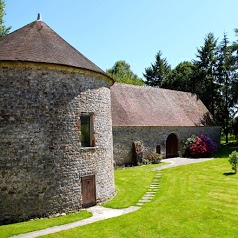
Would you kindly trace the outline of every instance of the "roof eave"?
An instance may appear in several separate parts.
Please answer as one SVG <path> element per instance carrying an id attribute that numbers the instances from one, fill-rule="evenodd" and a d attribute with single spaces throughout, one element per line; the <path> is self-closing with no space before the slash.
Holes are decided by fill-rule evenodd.
<path id="1" fill-rule="evenodd" d="M 0 60 L 0 64 L 2 62 L 6 64 L 18 63 L 23 64 L 30 64 L 35 65 L 40 64 L 38 65 L 43 65 L 47 66 L 47 65 L 59 67 L 63 67 L 64 70 L 70 70 L 68 69 L 75 70 L 80 70 L 82 72 L 90 72 L 94 74 L 103 76 L 104 77 L 111 82 L 111 87 L 115 82 L 113 78 L 112 78 L 107 74 L 102 72 L 96 71 L 89 69 L 88 69 L 81 67 L 71 65 L 61 64 L 52 63 L 40 62 L 33 61 L 21 60 Z"/>

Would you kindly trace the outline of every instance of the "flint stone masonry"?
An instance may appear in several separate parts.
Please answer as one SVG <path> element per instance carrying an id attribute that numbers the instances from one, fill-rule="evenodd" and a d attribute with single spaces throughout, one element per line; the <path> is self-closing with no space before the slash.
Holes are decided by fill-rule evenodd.
<path id="1" fill-rule="evenodd" d="M 95 175 L 96 181 L 96 196 L 97 202 L 101 202 L 113 196 L 115 190 L 113 168 L 112 127 L 110 93 L 110 86 L 111 82 L 99 74 L 87 71 L 74 69 L 69 67 L 53 66 L 45 64 L 17 63 L 0 63 L 0 197 L 0 223 L 4 223 L 25 220 L 35 217 L 48 216 L 52 214 L 73 211 L 80 209 L 82 205 L 81 182 L 81 177 L 89 175 Z M 95 147 L 87 148 L 81 147 L 80 133 L 80 117 L 81 113 L 93 113 L 94 123 L 94 129 Z"/>
<path id="2" fill-rule="evenodd" d="M 141 141 L 143 148 L 143 152 L 144 156 L 150 153 L 155 153 L 157 145 L 160 145 L 161 153 L 165 158 L 166 154 L 166 141 L 169 135 L 169 134 L 173 133 L 177 135 L 179 143 L 179 154 L 183 153 L 182 152 L 182 147 L 185 140 L 193 134 L 198 135 L 202 133 L 211 138 L 215 142 L 219 145 L 220 141 L 220 127 L 216 126 L 205 126 L 197 127 L 193 126 L 189 127 L 184 126 L 182 127 L 173 127 L 139 126 L 113 126 L 113 134 L 114 156 L 114 160 L 116 164 L 123 164 L 129 165 L 133 164 L 133 141 Z"/>

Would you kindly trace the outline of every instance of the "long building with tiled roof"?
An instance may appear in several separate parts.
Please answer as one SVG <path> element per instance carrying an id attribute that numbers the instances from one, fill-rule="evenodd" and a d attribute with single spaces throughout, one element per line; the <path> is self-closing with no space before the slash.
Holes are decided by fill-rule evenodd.
<path id="1" fill-rule="evenodd" d="M 123 84 L 114 84 L 111 88 L 112 112 L 113 126 L 202 126 L 215 125 L 213 117 L 199 98 L 195 95 L 191 93 L 167 89 L 144 86 L 145 87 Z"/>
<path id="2" fill-rule="evenodd" d="M 193 134 L 197 135 L 204 134 L 212 139 L 219 145 L 220 133 L 220 127 L 216 125 L 212 115 L 197 96 L 191 93 L 152 87 L 121 84 L 116 83 L 111 88 L 112 120 L 113 130 L 114 160 L 119 164 L 123 163 L 129 165 L 138 163 L 138 158 L 146 157 L 148 154 L 157 152 L 166 158 L 171 157 L 181 156 L 183 151 L 183 144 L 185 140 Z M 140 156 L 137 155 L 139 152 Z"/>

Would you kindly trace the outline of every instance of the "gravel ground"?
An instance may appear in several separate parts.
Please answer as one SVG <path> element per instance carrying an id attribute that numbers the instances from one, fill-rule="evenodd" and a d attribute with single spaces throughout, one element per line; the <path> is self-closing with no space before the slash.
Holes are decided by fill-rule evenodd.
<path id="1" fill-rule="evenodd" d="M 185 165 L 189 164 L 202 162 L 210 160 L 212 160 L 215 158 L 195 158 L 197 159 L 191 158 L 185 158 L 177 157 L 175 158 L 171 158 L 162 160 L 161 162 L 164 162 L 169 163 L 169 164 L 156 168 L 156 170 L 160 170 L 173 167 Z"/>

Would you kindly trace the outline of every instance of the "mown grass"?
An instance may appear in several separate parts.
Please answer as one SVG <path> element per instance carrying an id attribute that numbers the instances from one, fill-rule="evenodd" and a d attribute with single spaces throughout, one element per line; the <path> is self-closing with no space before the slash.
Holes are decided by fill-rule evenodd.
<path id="1" fill-rule="evenodd" d="M 128 207 L 132 205 L 135 205 L 142 196 L 147 190 L 150 184 L 156 173 L 157 172 L 151 169 L 163 165 L 162 163 L 159 165 L 154 165 L 135 167 L 128 169 L 121 169 L 115 171 L 115 178 L 117 186 L 117 195 L 110 201 L 104 207 L 121 208 Z M 86 211 L 81 211 L 81 212 L 60 217 L 56 218 L 45 219 L 41 219 L 32 221 L 24 222 L 2 226 L 0 226 L 0 238 L 3 238 L 15 235 L 29 232 L 55 226 L 69 223 L 87 218 L 92 214 Z"/>
<path id="2" fill-rule="evenodd" d="M 226 157 L 201 163 L 172 168 L 163 170 L 160 182 L 160 189 L 152 201 L 144 206 L 139 211 L 122 216 L 98 222 L 85 226 L 53 234 L 45 237 L 80 237 L 117 238 L 121 237 L 126 238 L 138 237 L 143 238 L 153 237 L 160 238 L 196 238 L 200 237 L 207 238 L 231 238 L 238 237 L 238 199 L 238 191 L 237 187 L 238 181 L 238 175 L 232 175 L 230 165 L 227 158 L 230 150 L 238 149 L 235 145 L 229 147 L 228 152 L 222 149 L 217 155 L 222 154 Z M 136 173 L 137 168 L 125 170 L 120 172 L 119 176 L 123 176 L 123 173 L 131 173 L 132 177 Z M 137 176 L 137 180 L 141 180 L 142 185 L 145 177 L 145 176 Z M 126 182 L 123 186 L 127 186 Z"/>
<path id="3" fill-rule="evenodd" d="M 115 172 L 115 177 L 116 191 L 117 193 L 115 197 L 110 201 L 103 205 L 104 207 L 117 208 L 125 208 L 130 206 L 137 205 L 136 204 L 146 192 L 154 177 L 156 173 L 156 171 L 152 169 L 165 164 L 166 163 L 160 163 L 162 164 L 142 166 L 117 170 Z"/>
<path id="4" fill-rule="evenodd" d="M 5 225 L 0 226 L 0 238 L 4 238 L 33 231 L 39 230 L 59 225 L 61 225 L 81 220 L 92 216 L 93 215 L 89 212 L 85 211 L 79 211 L 81 212 L 69 214 L 65 216 L 63 216 L 52 218 L 46 218 L 42 219 L 23 222 L 13 224 Z"/>
<path id="5" fill-rule="evenodd" d="M 222 145 L 219 151 L 215 156 L 217 159 L 210 161 L 173 168 L 163 170 L 160 182 L 160 189 L 152 201 L 144 206 L 139 210 L 133 213 L 99 222 L 85 226 L 49 235 L 45 237 L 103 237 L 124 238 L 139 237 L 174 238 L 207 237 L 211 238 L 216 237 L 228 237 L 232 238 L 238 236 L 238 226 L 236 225 L 238 221 L 238 191 L 237 187 L 238 181 L 238 175 L 231 174 L 231 167 L 228 161 L 228 156 L 233 150 L 238 149 L 237 143 L 226 145 Z M 115 171 L 115 176 L 117 191 L 116 197 L 109 202 L 104 206 L 115 208 L 120 207 L 127 207 L 135 204 L 141 197 L 147 189 L 155 174 L 151 169 L 156 166 L 143 166 L 139 167 L 120 170 Z M 26 222 L 22 227 L 21 223 L 4 226 L 0 226 L 0 237 L 7 237 L 14 234 L 18 234 L 49 227 L 50 219 L 42 220 Z M 6 229 L 16 232 L 4 236 Z M 65 224 L 58 221 L 50 226 Z M 36 223 L 40 222 L 44 223 L 45 227 L 41 227 Z M 21 226 L 18 232 L 18 225 Z"/>

